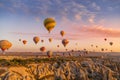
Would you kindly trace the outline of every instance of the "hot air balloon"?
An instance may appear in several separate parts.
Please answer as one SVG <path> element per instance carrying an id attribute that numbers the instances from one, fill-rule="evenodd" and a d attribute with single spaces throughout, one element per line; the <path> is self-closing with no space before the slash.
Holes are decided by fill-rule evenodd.
<path id="1" fill-rule="evenodd" d="M 106 41 L 107 41 L 107 38 L 103 39 Z"/>
<path id="2" fill-rule="evenodd" d="M 7 40 L 1 40 L 0 43 L 0 48 L 3 52 L 7 49 L 8 50 L 12 45 L 12 43 Z"/>
<path id="3" fill-rule="evenodd" d="M 95 47 L 98 48 L 98 46 Z"/>
<path id="4" fill-rule="evenodd" d="M 40 38 L 36 36 L 33 38 L 34 43 L 37 44 L 39 42 Z"/>
<path id="5" fill-rule="evenodd" d="M 60 33 L 62 37 L 66 34 L 64 33 L 66 32 L 62 31 Z"/>
<path id="6" fill-rule="evenodd" d="M 59 47 L 59 45 L 56 46 Z"/>
<path id="7" fill-rule="evenodd" d="M 21 41 L 21 39 L 18 40 Z"/>
<path id="8" fill-rule="evenodd" d="M 25 40 L 22 41 L 24 45 L 28 42 Z"/>
<path id="9" fill-rule="evenodd" d="M 54 54 L 53 53 L 52 51 L 48 51 L 47 54 L 48 57 L 50 57 Z"/>
<path id="10" fill-rule="evenodd" d="M 112 47 L 113 43 L 113 42 L 109 42 L 109 43 Z"/>
<path id="11" fill-rule="evenodd" d="M 43 52 L 47 49 L 45 47 L 41 47 L 40 50 L 41 51 Z"/>
<path id="12" fill-rule="evenodd" d="M 107 51 L 109 49 L 104 49 Z"/>
<path id="13" fill-rule="evenodd" d="M 49 38 L 49 42 L 52 42 L 52 38 Z"/>
<path id="14" fill-rule="evenodd" d="M 93 47 L 93 44 L 90 46 Z"/>
<path id="15" fill-rule="evenodd" d="M 101 48 L 101 51 L 104 51 L 104 48 Z"/>
<path id="16" fill-rule="evenodd" d="M 62 43 L 64 46 L 65 48 L 66 46 L 66 45 L 70 42 L 66 39 L 64 39 L 63 38 Z"/>
<path id="17" fill-rule="evenodd" d="M 84 51 L 88 50 L 84 48 Z"/>
<path id="18" fill-rule="evenodd" d="M 41 40 L 42 44 L 44 41 L 45 40 Z"/>
<path id="19" fill-rule="evenodd" d="M 74 50 L 71 50 L 71 52 L 74 52 Z"/>
<path id="20" fill-rule="evenodd" d="M 46 18 L 44 21 L 44 25 L 45 27 L 48 31 L 50 33 L 52 29 L 56 26 L 56 21 L 52 18 Z"/>
<path id="21" fill-rule="evenodd" d="M 69 49 L 64 49 L 67 51 Z"/>

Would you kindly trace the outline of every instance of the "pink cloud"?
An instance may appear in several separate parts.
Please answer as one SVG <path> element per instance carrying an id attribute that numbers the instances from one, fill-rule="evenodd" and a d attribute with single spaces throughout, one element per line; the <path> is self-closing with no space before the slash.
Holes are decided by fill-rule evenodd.
<path id="1" fill-rule="evenodd" d="M 62 21 L 61 26 L 66 26 L 67 28 L 66 27 L 66 32 L 69 34 L 65 35 L 69 38 L 76 39 L 81 39 L 82 36 L 82 40 L 84 38 L 91 38 L 95 37 L 93 38 L 98 37 L 116 37 L 116 38 L 120 37 L 120 28 L 118 29 L 108 28 L 104 26 L 99 26 L 99 25 L 105 24 L 103 21 L 105 20 L 102 20 L 102 24 L 101 23 L 96 25 L 95 24 L 97 23 L 92 24 L 88 25 L 90 24 L 84 25 L 84 23 L 80 21 L 79 22 L 71 21 L 70 20 L 66 18 L 65 21 L 63 18 L 63 23 Z M 95 16 L 91 17 L 94 18 L 94 17 Z"/>
<path id="2" fill-rule="evenodd" d="M 97 26 L 91 27 L 77 27 L 79 26 L 74 27 L 76 26 L 72 27 L 71 25 L 72 29 L 71 27 L 72 31 L 70 30 L 66 31 L 66 35 L 63 37 L 62 38 L 59 32 L 57 33 L 51 34 L 47 35 L 49 34 L 39 33 L 29 33 L 15 32 L 10 32 L 11 34 L 18 35 L 16 34 L 25 35 L 37 35 L 41 37 L 46 37 L 47 38 L 51 37 L 55 39 L 60 40 L 64 38 L 70 39 L 73 40 L 85 39 L 88 38 L 86 39 L 90 38 L 103 37 L 120 37 L 120 30 L 119 29 L 117 30 L 118 29 L 106 28 Z"/>
<path id="3" fill-rule="evenodd" d="M 104 37 L 104 36 L 107 36 L 107 37 L 120 37 L 120 29 L 104 28 L 104 27 L 82 27 L 82 30 L 84 32 L 92 34 L 93 36 L 96 36 L 96 37 L 98 36 L 98 37 Z M 94 35 L 93 34 L 94 34 Z"/>

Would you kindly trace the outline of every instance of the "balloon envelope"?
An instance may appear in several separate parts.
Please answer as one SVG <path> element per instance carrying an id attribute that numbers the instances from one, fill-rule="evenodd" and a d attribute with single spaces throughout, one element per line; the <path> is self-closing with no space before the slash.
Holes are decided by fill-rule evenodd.
<path id="1" fill-rule="evenodd" d="M 93 47 L 93 44 L 90 46 Z"/>
<path id="2" fill-rule="evenodd" d="M 103 39 L 106 41 L 107 41 L 107 38 Z"/>
<path id="3" fill-rule="evenodd" d="M 21 41 L 21 39 L 18 40 Z"/>
<path id="4" fill-rule="evenodd" d="M 63 38 L 62 43 L 64 46 L 65 48 L 66 46 L 66 45 L 70 42 L 66 39 L 64 39 Z"/>
<path id="5" fill-rule="evenodd" d="M 49 42 L 52 42 L 52 38 L 49 38 Z"/>
<path id="6" fill-rule="evenodd" d="M 56 46 L 59 47 L 59 45 Z"/>
<path id="7" fill-rule="evenodd" d="M 27 42 L 26 40 L 23 40 L 23 41 L 24 46 Z"/>
<path id="8" fill-rule="evenodd" d="M 3 52 L 4 51 L 7 49 L 8 50 L 12 45 L 12 43 L 7 40 L 1 40 L 0 43 L 0 48 Z"/>
<path id="9" fill-rule="evenodd" d="M 52 51 L 48 51 L 47 54 L 48 57 L 50 57 L 54 54 L 53 53 Z"/>
<path id="10" fill-rule="evenodd" d="M 74 52 L 74 50 L 71 50 L 71 52 Z"/>
<path id="11" fill-rule="evenodd" d="M 33 38 L 34 43 L 37 44 L 39 42 L 40 38 L 36 36 Z"/>
<path id="12" fill-rule="evenodd" d="M 41 40 L 42 44 L 44 41 L 45 40 Z"/>
<path id="13" fill-rule="evenodd" d="M 62 37 L 66 34 L 64 33 L 66 32 L 62 31 L 60 33 Z"/>
<path id="14" fill-rule="evenodd" d="M 46 18 L 44 21 L 44 25 L 45 27 L 49 32 L 50 33 L 52 29 L 56 26 L 56 21 L 52 18 Z"/>
<path id="15" fill-rule="evenodd" d="M 40 50 L 41 51 L 43 52 L 47 49 L 45 47 L 41 47 Z"/>
<path id="16" fill-rule="evenodd" d="M 113 43 L 113 42 L 109 42 L 109 43 L 112 47 Z"/>
<path id="17" fill-rule="evenodd" d="M 95 47 L 98 48 L 98 46 Z"/>
<path id="18" fill-rule="evenodd" d="M 101 48 L 101 51 L 104 51 L 104 48 Z"/>

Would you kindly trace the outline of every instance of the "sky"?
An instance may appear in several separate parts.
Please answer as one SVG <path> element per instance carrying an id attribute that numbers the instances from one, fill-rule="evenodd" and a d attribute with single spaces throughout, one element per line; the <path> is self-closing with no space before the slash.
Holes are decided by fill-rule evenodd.
<path id="1" fill-rule="evenodd" d="M 92 50 L 99 51 L 102 49 L 100 48 L 106 48 L 110 50 L 112 49 L 113 51 L 118 52 L 120 51 L 120 4 L 120 0 L 0 0 L 0 40 L 9 40 L 13 45 L 9 51 L 20 51 L 25 52 L 23 51 L 32 52 L 40 52 L 39 48 L 43 46 L 45 46 L 47 51 L 48 50 L 59 51 L 63 51 L 66 49 L 70 50 L 72 49 L 77 50 L 81 50 L 85 48 L 92 51 Z M 48 32 L 45 28 L 43 23 L 45 18 L 46 19 L 47 18 L 50 17 L 54 18 L 56 22 L 55 28 L 51 31 L 50 35 Z M 34 44 L 33 39 L 34 36 L 39 36 L 42 41 L 43 38 L 44 42 L 45 43 L 41 43 L 41 42 L 36 45 Z M 62 39 L 68 39 L 69 43 L 66 48 L 64 48 L 61 42 Z M 19 40 L 19 39 L 26 40 L 28 41 L 26 45 L 23 45 Z M 62 30 L 64 30 L 66 34 L 65 35 L 64 37 L 61 37 L 60 32 Z M 52 43 L 49 43 L 48 38 L 53 38 L 53 39 Z M 108 43 L 112 41 L 114 43 L 112 47 Z M 105 43 L 104 38 L 108 38 L 106 42 Z M 57 48 L 57 45 L 60 45 L 60 48 Z M 98 49 L 95 48 L 96 44 L 98 47 Z M 95 47 L 91 47 L 91 44 L 95 45 L 93 46 Z M 74 45 L 77 43 L 79 45 Z"/>

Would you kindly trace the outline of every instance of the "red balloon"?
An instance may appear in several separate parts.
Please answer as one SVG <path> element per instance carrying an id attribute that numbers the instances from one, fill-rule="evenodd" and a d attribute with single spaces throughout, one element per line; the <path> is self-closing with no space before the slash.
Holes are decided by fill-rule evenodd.
<path id="1" fill-rule="evenodd" d="M 47 49 L 45 47 L 41 47 L 40 50 L 41 51 L 43 52 Z"/>

